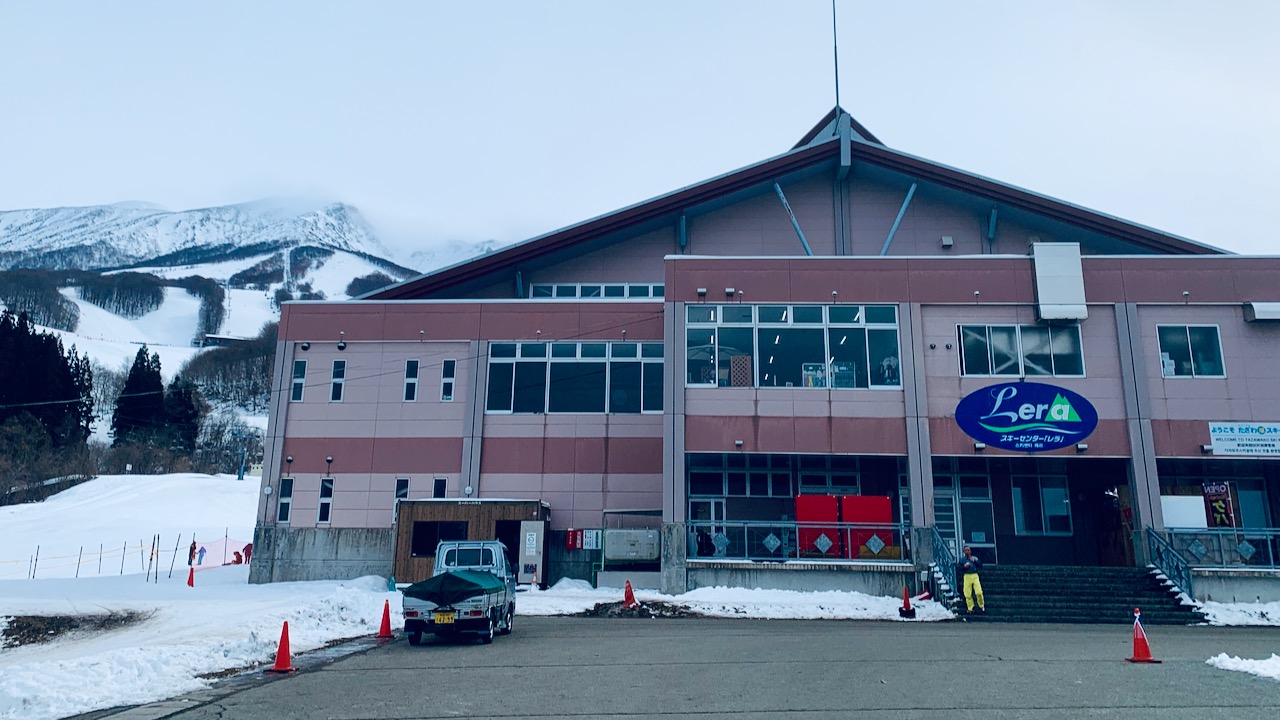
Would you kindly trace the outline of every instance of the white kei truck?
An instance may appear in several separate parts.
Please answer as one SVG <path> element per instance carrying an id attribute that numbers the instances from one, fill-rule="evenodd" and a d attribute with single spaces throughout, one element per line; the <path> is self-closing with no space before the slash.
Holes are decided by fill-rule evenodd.
<path id="1" fill-rule="evenodd" d="M 515 576 L 508 562 L 505 545 L 497 540 L 478 541 L 441 541 L 437 547 L 432 577 L 403 589 L 404 629 L 410 645 L 420 646 L 424 634 L 431 633 L 439 637 L 477 636 L 485 644 L 492 643 L 494 636 L 512 633 L 515 610 Z"/>

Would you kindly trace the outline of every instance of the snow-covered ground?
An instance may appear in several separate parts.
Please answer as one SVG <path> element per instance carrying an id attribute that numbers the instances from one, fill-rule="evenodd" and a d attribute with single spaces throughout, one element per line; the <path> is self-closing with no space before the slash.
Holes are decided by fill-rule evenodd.
<path id="1" fill-rule="evenodd" d="M 1280 626 L 1280 602 L 1260 603 L 1224 603 L 1212 601 L 1197 604 L 1206 617 L 1207 622 L 1212 625 L 1227 626 Z"/>
<path id="2" fill-rule="evenodd" d="M 0 508 L 0 610 L 6 617 L 138 613 L 139 621 L 107 631 L 70 631 L 44 643 L 0 648 L 0 720 L 46 720 L 101 708 L 154 701 L 204 687 L 209 673 L 272 662 L 283 622 L 289 621 L 291 649 L 298 654 L 338 639 L 375 634 L 385 602 L 389 602 L 393 629 L 403 628 L 399 592 L 388 592 L 385 578 L 249 585 L 246 565 L 219 565 L 222 538 L 231 537 L 233 549 L 252 536 L 258 497 L 258 483 L 225 475 L 180 474 L 160 476 L 103 476 L 41 502 Z M 733 588 L 702 588 L 675 597 L 637 588 L 639 602 L 665 602 L 708 616 L 752 618 L 898 620 L 899 599 L 848 592 L 803 592 Z M 563 580 L 550 590 L 519 593 L 516 612 L 523 616 L 574 614 L 623 599 L 622 589 L 592 587 L 583 581 Z M 1227 625 L 1246 617 L 1280 625 L 1275 609 L 1215 603 L 1210 616 Z M 1257 661 L 1218 657 L 1209 661 L 1217 666 L 1273 675 L 1280 658 Z M 187 553 L 192 535 L 210 551 L 194 574 L 194 587 L 187 587 Z M 915 602 L 919 621 L 947 619 L 952 614 L 934 601 Z M 160 535 L 160 550 L 151 555 L 151 537 Z M 33 563 L 37 543 L 41 561 Z M 0 635 L 8 621 L 0 616 Z"/>
<path id="3" fill-rule="evenodd" d="M 145 343 L 150 351 L 160 355 L 163 379 L 170 381 L 185 362 L 202 350 L 191 345 L 196 330 L 200 299 L 181 289 L 165 287 L 165 299 L 159 308 L 137 319 L 127 319 L 80 299 L 74 289 L 63 289 L 61 293 L 79 307 L 80 317 L 77 333 L 73 333 L 47 328 L 40 328 L 59 337 L 66 349 L 75 346 L 81 355 L 86 355 L 106 367 L 127 372 L 140 346 Z"/>

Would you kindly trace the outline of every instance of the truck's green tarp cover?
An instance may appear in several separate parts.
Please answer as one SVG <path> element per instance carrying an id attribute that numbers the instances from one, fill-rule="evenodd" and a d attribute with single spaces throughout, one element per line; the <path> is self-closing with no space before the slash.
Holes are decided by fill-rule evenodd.
<path id="1" fill-rule="evenodd" d="M 485 593 L 502 591 L 505 585 L 499 578 L 490 572 L 475 570 L 459 570 L 440 574 L 426 580 L 411 585 L 403 590 L 403 595 L 434 603 L 439 606 L 449 606 Z"/>

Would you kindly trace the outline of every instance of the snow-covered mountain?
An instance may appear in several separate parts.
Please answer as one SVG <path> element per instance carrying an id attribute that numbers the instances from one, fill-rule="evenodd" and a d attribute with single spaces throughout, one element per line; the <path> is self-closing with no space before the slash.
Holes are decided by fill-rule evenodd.
<path id="1" fill-rule="evenodd" d="M 339 251 L 394 265 L 391 255 L 356 208 L 339 202 L 314 206 L 272 200 L 175 212 L 142 203 L 124 203 L 96 206 L 0 211 L 0 269 L 26 268 L 106 270 L 130 267 L 187 265 L 263 255 L 303 246 Z M 411 274 L 405 267 L 395 275 Z"/>

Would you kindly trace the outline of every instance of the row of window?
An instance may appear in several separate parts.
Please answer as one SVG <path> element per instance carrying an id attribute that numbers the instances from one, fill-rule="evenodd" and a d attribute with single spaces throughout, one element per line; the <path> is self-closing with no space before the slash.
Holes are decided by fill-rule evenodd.
<path id="1" fill-rule="evenodd" d="M 605 284 L 591 284 L 564 283 L 560 284 L 531 284 L 530 289 L 530 297 L 536 299 L 602 299 L 606 300 L 626 298 L 663 298 L 665 293 L 664 284 L 627 283 Z"/>
<path id="2" fill-rule="evenodd" d="M 283 477 L 280 482 L 277 504 L 277 522 L 286 523 L 290 522 L 292 503 L 294 492 L 294 477 Z M 321 478 L 317 516 L 317 523 L 327 523 L 331 521 L 334 489 L 334 478 Z M 397 501 L 408 498 L 411 478 L 399 476 L 396 480 L 394 497 Z M 445 498 L 447 484 L 447 478 L 433 478 L 432 498 Z"/>
<path id="3" fill-rule="evenodd" d="M 962 325 L 958 329 L 961 354 L 961 374 L 968 376 L 1084 376 L 1084 365 L 1079 326 L 1054 327 L 1034 325 Z M 1158 325 L 1157 330 L 1162 377 L 1221 377 L 1225 375 L 1218 328 L 1214 326 L 1176 325 Z"/>
<path id="4" fill-rule="evenodd" d="M 686 384 L 692 386 L 737 387 L 821 387 L 844 388 L 897 387 L 901 385 L 896 307 L 847 305 L 696 305 L 688 307 L 686 337 Z"/>
<path id="5" fill-rule="evenodd" d="M 860 388 L 901 386 L 896 308 L 889 306 L 699 306 L 689 306 L 686 353 L 687 386 Z M 637 413 L 662 411 L 663 343 L 495 343 L 491 345 L 486 411 L 492 412 L 535 413 Z M 1022 377 L 1035 376 L 1077 377 L 1085 375 L 1079 326 L 1003 325 L 959 325 L 961 375 Z M 1223 377 L 1225 372 L 1217 326 L 1163 325 L 1156 327 L 1163 377 Z M 419 398 L 420 360 L 405 361 L 403 400 L 412 403 Z M 441 363 L 441 402 L 453 402 L 458 361 L 448 358 Z M 333 360 L 328 401 L 341 402 L 344 396 L 347 360 Z M 303 402 L 306 384 L 307 360 L 294 360 L 290 401 Z"/>
<path id="6" fill-rule="evenodd" d="M 405 402 L 415 402 L 418 398 L 418 388 L 420 376 L 420 360 L 410 359 L 405 362 L 403 393 L 402 397 Z M 347 360 L 332 360 L 329 402 L 342 402 L 345 391 Z M 440 402 L 453 402 L 457 362 L 453 359 L 447 359 L 441 363 L 441 381 Z M 303 402 L 306 385 L 307 360 L 295 360 L 293 364 L 290 398 L 290 402 Z"/>
<path id="7" fill-rule="evenodd" d="M 579 343 L 493 343 L 490 350 L 486 411 L 493 413 L 660 413 L 663 409 L 663 343 L 583 342 Z"/>

